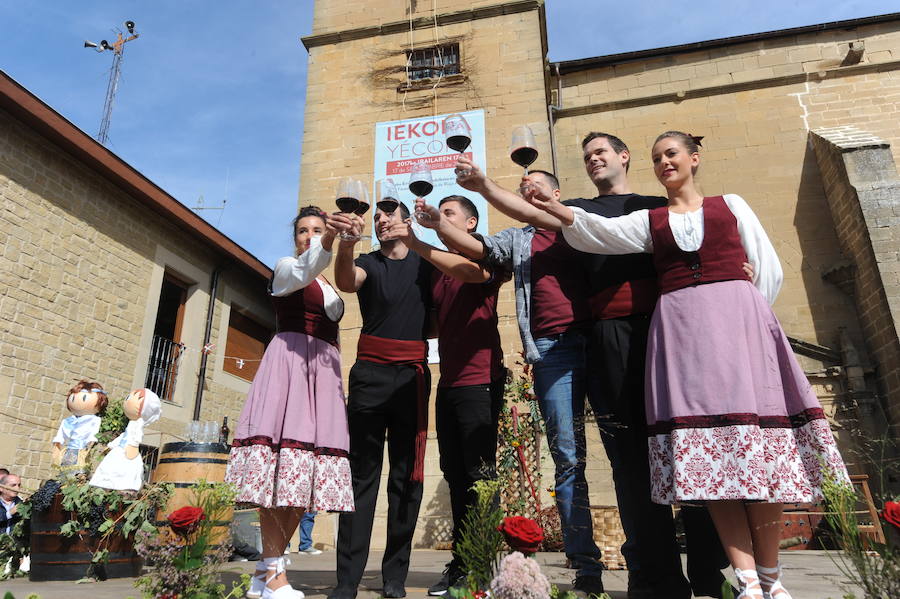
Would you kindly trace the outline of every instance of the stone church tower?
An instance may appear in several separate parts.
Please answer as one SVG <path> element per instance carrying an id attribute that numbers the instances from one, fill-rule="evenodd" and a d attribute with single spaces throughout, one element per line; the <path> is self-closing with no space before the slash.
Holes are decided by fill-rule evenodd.
<path id="1" fill-rule="evenodd" d="M 509 160 L 510 133 L 516 125 L 529 125 L 536 135 L 540 156 L 533 167 L 552 170 L 548 117 L 547 45 L 544 6 L 541 0 L 396 1 L 372 0 L 354 2 L 316 1 L 312 34 L 302 39 L 309 57 L 299 204 L 332 209 L 337 178 L 351 175 L 373 183 L 375 123 L 483 109 L 485 118 L 487 173 L 506 188 L 517 188 L 522 169 Z M 415 546 L 429 548 L 449 539 L 449 503 L 439 467 L 433 415 L 434 394 L 432 390 L 425 488 Z M 500 329 L 507 367 L 515 364 L 520 346 L 511 284 L 503 287 L 499 301 Z M 347 309 L 340 326 L 344 377 L 355 360 L 356 343 L 361 323 L 355 295 L 343 294 Z M 491 232 L 519 224 L 491 209 L 487 215 Z M 373 547 L 383 542 L 383 510 L 377 510 Z M 544 465 L 544 480 L 553 481 L 550 459 Z M 369 242 L 361 241 L 356 251 L 370 252 Z M 438 379 L 437 366 L 432 364 L 434 384 Z"/>

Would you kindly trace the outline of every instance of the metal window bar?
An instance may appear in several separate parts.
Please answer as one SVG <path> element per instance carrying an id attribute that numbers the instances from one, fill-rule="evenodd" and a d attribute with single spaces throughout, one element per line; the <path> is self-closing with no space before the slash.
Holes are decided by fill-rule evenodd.
<path id="1" fill-rule="evenodd" d="M 183 353 L 184 345 L 159 336 L 154 335 L 152 343 L 145 386 L 155 393 L 163 400 L 172 401 L 181 358 Z"/>
<path id="2" fill-rule="evenodd" d="M 415 81 L 425 79 L 438 78 L 442 76 L 460 74 L 459 44 L 429 48 L 409 52 L 409 81 Z"/>

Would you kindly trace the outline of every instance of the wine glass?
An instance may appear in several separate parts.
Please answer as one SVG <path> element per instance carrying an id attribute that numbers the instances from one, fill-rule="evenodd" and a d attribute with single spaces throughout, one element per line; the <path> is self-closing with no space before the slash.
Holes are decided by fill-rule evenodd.
<path id="1" fill-rule="evenodd" d="M 391 178 L 377 180 L 377 196 L 376 207 L 385 213 L 390 214 L 394 212 L 399 206 L 398 192 L 395 184 Z"/>
<path id="2" fill-rule="evenodd" d="M 443 122 L 443 128 L 446 145 L 453 150 L 463 154 L 471 143 L 471 129 L 464 117 L 458 114 L 452 114 L 445 118 Z M 467 175 L 468 171 L 461 171 L 456 174 L 463 176 Z"/>
<path id="3" fill-rule="evenodd" d="M 525 175 L 528 176 L 528 167 L 537 159 L 538 153 L 535 138 L 533 133 L 529 127 L 524 125 L 515 127 L 512 133 L 512 137 L 510 147 L 510 156 L 512 161 L 525 169 Z"/>
<path id="4" fill-rule="evenodd" d="M 336 192 L 336 204 L 341 213 L 350 214 L 355 213 L 359 204 L 359 188 L 358 181 L 350 177 L 341 177 L 338 182 Z"/>
<path id="5" fill-rule="evenodd" d="M 422 160 L 414 164 L 411 169 L 409 184 L 409 190 L 417 197 L 424 197 L 431 193 L 433 189 L 433 185 L 431 173 L 431 167 L 427 161 Z M 428 214 L 416 209 L 415 214 L 416 219 L 420 222 L 430 220 Z"/>
<path id="6" fill-rule="evenodd" d="M 369 210 L 370 205 L 368 195 L 368 191 L 363 181 L 349 177 L 342 177 L 338 183 L 336 194 L 336 204 L 341 212 L 347 214 L 355 214 L 361 216 Z M 370 236 L 361 235 L 357 236 L 346 232 L 341 232 L 339 237 L 343 240 L 352 241 L 356 241 Z"/>

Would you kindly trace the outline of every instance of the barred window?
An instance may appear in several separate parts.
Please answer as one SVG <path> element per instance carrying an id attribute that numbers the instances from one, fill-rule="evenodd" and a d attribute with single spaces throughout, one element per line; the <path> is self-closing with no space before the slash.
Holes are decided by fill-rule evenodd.
<path id="1" fill-rule="evenodd" d="M 457 43 L 416 50 L 407 52 L 408 66 L 408 77 L 410 82 L 426 79 L 438 78 L 442 76 L 457 75 L 461 73 L 459 44 Z"/>

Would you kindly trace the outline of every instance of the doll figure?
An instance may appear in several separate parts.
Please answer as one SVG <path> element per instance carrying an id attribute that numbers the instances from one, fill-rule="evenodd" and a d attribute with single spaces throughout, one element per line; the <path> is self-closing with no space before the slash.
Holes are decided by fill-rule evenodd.
<path id="1" fill-rule="evenodd" d="M 123 410 L 129 421 L 125 431 L 107 445 L 111 449 L 98 466 L 88 484 L 106 489 L 139 491 L 143 482 L 144 463 L 139 453 L 139 446 L 142 440 L 144 427 L 159 419 L 161 412 L 161 401 L 155 393 L 148 389 L 137 389 L 130 394 L 123 404 Z"/>
<path id="2" fill-rule="evenodd" d="M 99 383 L 85 380 L 81 380 L 69 390 L 67 400 L 67 409 L 73 414 L 63 420 L 52 442 L 53 448 L 53 463 L 59 465 L 64 474 L 69 475 L 76 474 L 83 471 L 85 455 L 91 444 L 97 441 L 96 436 L 101 426 L 101 416 L 108 403 L 107 395 Z"/>

